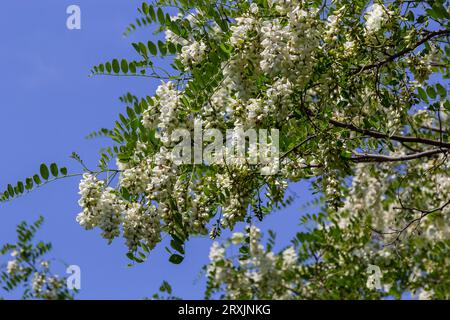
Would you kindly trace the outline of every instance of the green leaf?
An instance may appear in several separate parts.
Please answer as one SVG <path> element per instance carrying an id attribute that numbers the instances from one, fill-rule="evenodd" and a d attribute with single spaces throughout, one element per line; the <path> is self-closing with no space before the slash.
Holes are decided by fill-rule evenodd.
<path id="1" fill-rule="evenodd" d="M 419 86 L 418 91 L 419 97 L 424 101 L 428 101 L 428 98 L 426 93 L 424 89 L 420 87 Z"/>
<path id="2" fill-rule="evenodd" d="M 128 73 L 128 64 L 127 60 L 123 59 L 121 61 L 121 68 L 122 72 L 127 73 Z"/>
<path id="3" fill-rule="evenodd" d="M 432 18 L 436 20 L 437 18 L 438 20 L 439 16 L 437 12 L 433 9 L 427 9 L 426 11 L 427 15 L 428 15 Z"/>
<path id="4" fill-rule="evenodd" d="M 150 5 L 148 9 L 148 13 L 153 21 L 156 21 L 156 16 L 153 5 Z"/>
<path id="5" fill-rule="evenodd" d="M 165 24 L 165 16 L 163 10 L 160 8 L 158 8 L 157 13 L 158 20 L 162 26 L 163 25 Z"/>
<path id="6" fill-rule="evenodd" d="M 168 50 L 170 54 L 175 54 L 177 53 L 177 49 L 175 45 L 172 43 L 170 41 L 167 45 Z"/>
<path id="7" fill-rule="evenodd" d="M 243 254 L 248 254 L 249 252 L 249 247 L 245 246 L 242 246 L 239 250 L 240 253 Z"/>
<path id="8" fill-rule="evenodd" d="M 108 73 L 111 73 L 112 69 L 111 63 L 109 62 L 108 61 L 105 65 L 105 67 Z"/>
<path id="9" fill-rule="evenodd" d="M 17 189 L 21 195 L 24 191 L 24 186 L 23 182 L 19 181 L 21 182 L 18 182 L 17 187 Z"/>
<path id="10" fill-rule="evenodd" d="M 116 74 L 120 72 L 120 68 L 119 61 L 116 59 L 115 58 L 112 62 L 112 68 L 113 70 Z"/>
<path id="11" fill-rule="evenodd" d="M 158 52 L 157 50 L 157 46 L 151 41 L 148 41 L 148 48 L 150 53 L 154 56 L 156 56 Z"/>
<path id="12" fill-rule="evenodd" d="M 143 2 L 142 5 L 142 11 L 144 14 L 148 14 L 148 8 L 149 10 L 148 5 L 146 2 Z"/>
<path id="13" fill-rule="evenodd" d="M 50 166 L 50 170 L 53 176 L 56 177 L 57 177 L 59 173 L 58 166 L 54 163 L 53 162 Z"/>
<path id="14" fill-rule="evenodd" d="M 352 152 L 348 150 L 342 150 L 341 153 L 341 157 L 348 159 L 350 159 L 352 155 Z"/>
<path id="15" fill-rule="evenodd" d="M 219 47 L 222 51 L 228 55 L 231 51 L 232 50 L 225 45 L 227 44 L 221 43 Z"/>
<path id="16" fill-rule="evenodd" d="M 60 173 L 65 176 L 68 174 L 68 169 L 66 167 L 62 167 L 61 169 L 60 167 Z"/>
<path id="17" fill-rule="evenodd" d="M 158 46 L 159 50 L 163 56 L 167 54 L 167 48 L 164 42 L 163 42 L 159 40 L 158 42 Z"/>
<path id="18" fill-rule="evenodd" d="M 44 164 L 41 164 L 40 168 L 40 172 L 41 176 L 44 180 L 48 180 L 49 176 L 49 171 L 48 167 Z"/>
<path id="19" fill-rule="evenodd" d="M 447 91 L 442 85 L 438 83 L 437 85 L 436 83 L 436 88 L 439 95 L 443 98 L 447 96 Z"/>
<path id="20" fill-rule="evenodd" d="M 14 196 L 15 192 L 14 193 L 14 189 L 11 184 L 8 184 L 7 189 L 8 192 L 10 196 Z"/>
<path id="21" fill-rule="evenodd" d="M 99 64 L 98 67 L 99 72 L 103 73 L 105 70 L 105 68 L 103 64 Z"/>
<path id="22" fill-rule="evenodd" d="M 433 8 L 433 12 L 434 11 L 437 18 L 450 18 L 450 16 L 446 9 L 443 6 L 443 5 L 438 2 L 435 1 L 432 8 Z"/>
<path id="23" fill-rule="evenodd" d="M 137 257 L 132 253 L 134 252 L 128 252 L 126 255 L 129 259 L 134 261 L 138 263 L 141 263 L 145 261 Z"/>
<path id="24" fill-rule="evenodd" d="M 39 175 L 37 175 L 37 174 L 33 176 L 33 178 L 34 182 L 38 185 L 42 183 L 40 178 Z"/>
<path id="25" fill-rule="evenodd" d="M 180 264 L 184 259 L 184 257 L 180 255 L 176 254 L 172 254 L 169 259 L 170 262 L 174 264 Z"/>
<path id="26" fill-rule="evenodd" d="M 27 190 L 31 190 L 33 187 L 33 179 L 31 178 L 27 178 L 26 181 L 26 185 L 25 187 Z"/>
<path id="27" fill-rule="evenodd" d="M 166 293 L 170 294 L 172 293 L 172 289 L 170 285 L 167 281 L 163 281 L 163 282 L 159 289 L 162 292 L 168 292 Z"/>
<path id="28" fill-rule="evenodd" d="M 146 46 L 141 42 L 140 42 L 138 46 L 139 46 L 140 52 L 144 57 L 147 57 L 148 55 Z"/>
<path id="29" fill-rule="evenodd" d="M 431 86 L 427 87 L 427 91 L 426 89 L 428 95 L 431 99 L 435 99 L 437 95 L 435 89 Z"/>
<path id="30" fill-rule="evenodd" d="M 185 254 L 185 251 L 183 247 L 183 243 L 177 240 L 173 239 L 172 239 L 170 244 L 172 248 L 182 254 Z"/>
<path id="31" fill-rule="evenodd" d="M 129 68 L 130 72 L 134 74 L 135 72 L 136 74 L 136 66 L 134 62 L 132 62 L 129 64 Z"/>

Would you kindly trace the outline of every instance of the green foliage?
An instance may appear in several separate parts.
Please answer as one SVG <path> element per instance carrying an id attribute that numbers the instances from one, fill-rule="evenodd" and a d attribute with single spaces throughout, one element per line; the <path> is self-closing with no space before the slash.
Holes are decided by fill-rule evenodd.
<path id="1" fill-rule="evenodd" d="M 0 202 L 4 202 L 20 196 L 36 188 L 48 183 L 68 176 L 68 169 L 64 167 L 59 168 L 56 163 L 51 163 L 49 167 L 45 164 L 41 164 L 39 171 L 39 174 L 36 174 L 31 177 L 27 178 L 23 181 L 16 182 L 15 186 L 9 184 L 4 191 L 0 193 Z"/>
<path id="2" fill-rule="evenodd" d="M 159 289 L 159 292 L 154 294 L 153 293 L 152 300 L 180 300 L 180 298 L 173 295 L 172 294 L 172 288 L 170 284 L 166 281 L 163 281 Z"/>
<path id="3" fill-rule="evenodd" d="M 4 257 L 10 255 L 6 268 L 2 265 L 0 271 L 0 282 L 3 290 L 7 293 L 19 290 L 23 290 L 22 299 L 52 299 L 62 300 L 73 299 L 75 292 L 67 289 L 65 276 L 61 278 L 52 274 L 50 268 L 50 262 L 44 259 L 52 249 L 52 244 L 34 240 L 36 234 L 43 224 L 44 219 L 41 216 L 36 222 L 29 224 L 25 221 L 20 223 L 16 229 L 18 239 L 16 243 L 5 243 L 0 249 L 0 256 Z"/>

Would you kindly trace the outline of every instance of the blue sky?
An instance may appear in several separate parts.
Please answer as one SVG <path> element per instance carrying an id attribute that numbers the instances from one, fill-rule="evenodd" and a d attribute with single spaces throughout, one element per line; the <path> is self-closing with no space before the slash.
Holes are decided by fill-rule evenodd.
<path id="1" fill-rule="evenodd" d="M 53 162 L 67 166 L 72 173 L 80 171 L 80 167 L 69 158 L 72 151 L 77 151 L 88 164 L 95 167 L 99 148 L 109 145 L 107 140 L 85 140 L 86 134 L 102 127 L 111 127 L 118 114 L 124 107 L 118 100 L 119 96 L 129 91 L 138 95 L 153 94 L 158 82 L 144 78 L 116 77 L 88 77 L 91 66 L 111 59 L 124 57 L 133 58 L 134 54 L 131 42 L 154 37 L 148 29 L 143 29 L 126 38 L 121 35 L 126 27 L 137 15 L 136 9 L 142 1 L 118 0 L 85 0 L 77 1 L 47 0 L 5 1 L 0 12 L 0 32 L 3 48 L 0 52 L 1 83 L 0 134 L 2 138 L 0 187 L 36 173 L 40 164 Z M 46 221 L 37 238 L 54 243 L 54 247 L 51 256 L 81 267 L 82 275 L 82 289 L 77 297 L 83 299 L 140 299 L 155 293 L 164 279 L 172 284 L 175 294 L 184 298 L 197 299 L 203 298 L 204 278 L 198 274 L 207 260 L 211 241 L 207 238 L 193 238 L 187 245 L 187 257 L 181 265 L 170 265 L 163 245 L 158 246 L 146 263 L 132 267 L 127 267 L 126 249 L 122 240 L 118 239 L 110 246 L 101 238 L 98 231 L 85 231 L 75 222 L 75 216 L 80 210 L 77 204 L 78 178 L 64 180 L 51 184 L 13 202 L 0 205 L 0 243 L 15 241 L 15 226 L 22 220 L 33 221 L 42 214 Z M 269 227 L 277 231 L 279 243 L 286 246 L 298 227 L 301 205 L 310 199 L 310 191 L 304 185 L 291 188 L 299 196 L 290 208 L 274 213 L 262 223 L 263 230 Z M 72 4 L 80 5 L 82 15 L 82 30 L 68 30 L 66 26 L 66 8 Z M 63 274 L 64 268 L 60 265 L 59 271 Z"/>

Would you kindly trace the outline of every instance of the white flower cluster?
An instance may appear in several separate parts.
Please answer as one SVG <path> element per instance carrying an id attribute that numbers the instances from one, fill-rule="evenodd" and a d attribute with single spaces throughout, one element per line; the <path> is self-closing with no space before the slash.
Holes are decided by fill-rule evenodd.
<path id="1" fill-rule="evenodd" d="M 225 248 L 221 246 L 218 242 L 214 241 L 210 249 L 209 258 L 211 262 L 215 262 L 224 260 L 225 258 Z"/>
<path id="2" fill-rule="evenodd" d="M 181 45 L 181 52 L 178 56 L 185 67 L 185 71 L 193 70 L 191 69 L 200 63 L 205 59 L 206 55 L 207 47 L 203 41 L 196 41 L 194 34 L 203 29 L 199 23 L 201 20 L 201 13 L 198 11 L 187 14 L 184 18 L 185 21 L 188 21 L 191 28 L 189 35 L 186 39 L 174 33 L 170 30 L 165 30 L 165 37 L 166 41 L 172 43 L 176 45 Z M 179 14 L 178 16 L 172 17 L 172 21 L 183 20 L 183 15 Z M 211 32 L 215 33 L 219 33 L 221 29 L 216 26 L 212 28 Z"/>
<path id="3" fill-rule="evenodd" d="M 247 212 L 247 208 L 249 204 L 249 198 L 246 194 L 244 190 L 233 183 L 233 178 L 237 178 L 231 176 L 227 173 L 216 175 L 217 181 L 216 180 L 217 188 L 221 189 L 226 198 L 222 208 L 223 212 L 221 222 L 223 226 L 232 228 L 236 222 L 240 221 L 245 216 Z"/>
<path id="4" fill-rule="evenodd" d="M 173 82 L 166 82 L 168 83 L 163 83 L 157 88 L 156 93 L 159 100 L 158 102 L 159 108 L 159 120 L 156 127 L 157 131 L 157 136 L 161 141 L 165 147 L 171 146 L 171 133 L 174 128 L 178 128 L 179 124 L 178 117 L 178 112 L 180 108 L 180 92 L 176 90 L 175 86 Z M 149 125 L 144 118 L 143 123 L 145 125 Z"/>
<path id="5" fill-rule="evenodd" d="M 315 63 L 313 52 L 317 50 L 319 46 L 319 28 L 312 28 L 316 23 L 315 17 L 316 13 L 315 11 L 308 12 L 297 6 L 292 6 L 287 17 L 289 23 L 286 25 L 279 19 L 269 20 L 263 21 L 260 32 L 262 40 L 261 45 L 263 49 L 261 53 L 262 59 L 260 63 L 262 71 L 272 77 L 280 75 L 301 86 L 305 83 L 311 74 L 311 70 Z"/>
<path id="6" fill-rule="evenodd" d="M 290 54 L 290 49 L 287 44 L 290 36 L 289 26 L 283 27 L 278 19 L 273 19 L 275 20 L 263 21 L 261 28 L 261 34 L 262 40 L 261 44 L 263 49 L 261 55 L 263 58 L 260 63 L 261 70 L 272 77 L 278 75 L 280 72 L 289 70 L 293 68 L 293 60 Z"/>
<path id="7" fill-rule="evenodd" d="M 152 250 L 160 240 L 160 219 L 156 212 L 156 208 L 153 206 L 146 208 L 137 203 L 133 203 L 129 209 L 125 212 L 123 224 L 124 236 L 126 240 L 128 248 L 133 251 L 137 250 L 138 244 L 142 241 Z"/>
<path id="8" fill-rule="evenodd" d="M 187 70 L 191 70 L 192 66 L 198 64 L 202 62 L 205 56 L 205 53 L 207 48 L 203 41 L 194 41 L 194 42 L 188 45 L 182 47 L 182 51 L 180 55 L 181 61 L 186 67 Z"/>
<path id="9" fill-rule="evenodd" d="M 328 43 L 332 43 L 336 41 L 338 37 L 339 31 L 339 25 L 342 19 L 343 14 L 346 10 L 346 6 L 345 5 L 334 11 L 329 15 L 325 24 L 325 35 L 324 40 Z"/>
<path id="10" fill-rule="evenodd" d="M 422 289 L 419 294 L 418 297 L 419 300 L 431 300 L 433 298 L 434 292 L 433 290 L 424 290 Z"/>
<path id="11" fill-rule="evenodd" d="M 17 260 L 9 260 L 7 264 L 7 272 L 8 274 L 13 276 L 19 272 L 20 272 L 21 269 L 19 264 Z"/>
<path id="12" fill-rule="evenodd" d="M 387 11 L 387 9 L 381 4 L 375 3 L 369 7 L 367 12 L 366 13 L 366 23 L 365 27 L 366 31 L 366 34 L 369 35 L 376 33 L 380 30 L 383 24 L 387 21 L 389 17 Z"/>
<path id="13" fill-rule="evenodd" d="M 230 238 L 230 241 L 235 245 L 239 245 L 241 243 L 245 240 L 245 235 L 243 233 L 239 232 L 234 232 Z M 211 260 L 213 260 L 212 258 Z"/>
<path id="14" fill-rule="evenodd" d="M 61 289 L 66 285 L 65 280 L 60 278 L 57 276 L 47 276 L 41 272 L 35 272 L 33 276 L 31 284 L 32 284 L 32 290 L 34 298 L 41 298 L 47 300 L 56 300 L 60 298 Z"/>
<path id="15" fill-rule="evenodd" d="M 172 82 L 167 82 L 160 85 L 157 90 L 159 115 L 158 120 L 155 126 L 157 139 L 159 138 L 163 145 L 155 155 L 152 160 L 152 168 L 148 183 L 147 182 L 146 190 L 148 201 L 158 201 L 158 214 L 162 219 L 166 219 L 169 223 L 172 218 L 170 214 L 170 207 L 168 202 L 172 195 L 177 174 L 177 167 L 173 160 L 172 149 L 174 145 L 174 141 L 172 141 L 172 131 L 180 127 L 180 121 L 178 113 L 181 107 L 179 99 L 181 93 L 177 90 Z M 148 126 L 150 124 L 143 119 L 143 124 Z"/>
<path id="16" fill-rule="evenodd" d="M 335 41 L 337 38 L 338 29 L 339 21 L 339 17 L 340 16 L 332 14 L 334 15 L 330 15 L 327 19 L 326 26 L 326 40 L 330 41 L 328 42 Z"/>
<path id="17" fill-rule="evenodd" d="M 254 83 L 251 78 L 245 75 L 247 73 L 255 73 L 255 75 L 259 74 L 258 70 L 254 70 L 253 63 L 257 63 L 260 59 L 258 52 L 258 46 L 255 45 L 255 41 L 251 41 L 257 36 L 260 22 L 257 18 L 250 16 L 246 16 L 236 18 L 236 24 L 231 27 L 231 31 L 230 44 L 236 49 L 230 60 L 222 65 L 224 79 L 223 84 L 226 89 L 228 96 L 233 90 L 240 99 L 247 99 L 251 94 L 254 89 Z"/>
<path id="18" fill-rule="evenodd" d="M 116 237 L 120 234 L 119 226 L 121 221 L 121 214 L 125 209 L 123 201 L 117 196 L 115 189 L 109 187 L 104 189 L 104 181 L 100 181 L 92 174 L 88 173 L 84 174 L 79 186 L 79 193 L 81 197 L 78 204 L 83 208 L 83 212 L 77 216 L 77 220 L 81 226 L 88 230 L 99 226 L 102 230 L 102 236 L 111 242 Z"/>
<path id="19" fill-rule="evenodd" d="M 145 159 L 136 165 L 130 168 L 126 168 L 121 171 L 120 180 L 120 185 L 125 188 L 130 192 L 137 194 L 145 192 L 147 186 L 150 180 L 152 170 L 153 162 L 149 159 Z"/>
<path id="20" fill-rule="evenodd" d="M 254 17 L 247 16 L 249 17 L 240 17 L 236 18 L 236 24 L 230 27 L 232 33 L 230 38 L 230 42 L 233 47 L 239 48 L 246 44 L 246 43 L 249 38 L 251 32 L 255 30 L 257 22 Z"/>
<path id="21" fill-rule="evenodd" d="M 135 251 L 141 242 L 145 243 L 149 248 L 153 248 L 160 240 L 160 218 L 154 205 L 145 206 L 138 203 L 127 203 L 118 197 L 115 190 L 109 187 L 104 189 L 104 181 L 100 181 L 94 176 L 90 174 L 85 174 L 80 184 L 80 192 L 81 198 L 79 202 L 84 211 L 77 216 L 77 220 L 85 229 L 91 229 L 98 227 L 103 231 L 102 236 L 111 242 L 116 237 L 120 235 L 120 226 L 123 226 L 123 235 L 130 250 Z"/>
<path id="22" fill-rule="evenodd" d="M 285 14 L 289 13 L 297 3 L 297 1 L 289 0 L 268 0 L 268 2 L 269 6 L 275 9 L 275 11 L 281 14 Z"/>
<path id="23" fill-rule="evenodd" d="M 224 284 L 226 288 L 227 298 L 232 299 L 239 299 L 252 297 L 256 296 L 260 298 L 267 297 L 274 299 L 287 299 L 292 297 L 292 293 L 289 289 L 295 287 L 289 278 L 288 274 L 294 272 L 298 266 L 296 250 L 292 247 L 287 248 L 278 255 L 271 251 L 267 251 L 261 243 L 261 232 L 256 226 L 249 226 L 246 233 L 234 233 L 229 240 L 232 245 L 239 245 L 245 242 L 245 237 L 250 238 L 249 247 L 249 254 L 247 259 L 241 259 L 235 264 L 233 260 L 226 257 L 226 251 L 227 247 L 214 242 L 210 250 L 210 263 L 207 269 L 208 276 L 213 287 L 219 288 Z"/>
<path id="24" fill-rule="evenodd" d="M 402 240 L 395 251 L 406 248 L 408 239 L 418 239 L 419 241 L 431 244 L 448 240 L 450 233 L 450 223 L 446 217 L 450 212 L 450 208 L 446 207 L 442 209 L 442 215 L 421 219 L 414 223 L 402 233 L 394 232 L 402 229 L 415 218 L 420 218 L 421 212 L 401 208 L 422 208 L 426 210 L 442 207 L 448 200 L 447 196 L 450 191 L 450 179 L 447 174 L 436 173 L 431 174 L 430 168 L 434 167 L 436 162 L 442 162 L 443 158 L 425 161 L 421 160 L 408 169 L 409 174 L 415 178 L 403 181 L 402 191 L 398 196 L 402 201 L 388 202 L 385 195 L 389 192 L 390 184 L 394 182 L 396 177 L 392 173 L 392 164 L 378 164 L 370 169 L 365 165 L 361 164 L 357 166 L 353 179 L 349 194 L 342 208 L 333 216 L 339 226 L 343 231 L 344 239 L 354 237 L 356 229 L 351 225 L 357 221 L 362 225 L 361 218 L 372 225 L 372 229 L 388 233 L 380 235 L 385 243 L 390 243 L 398 237 Z M 378 246 L 376 240 L 358 251 L 357 255 L 371 265 L 377 259 L 388 261 L 395 255 L 391 246 Z M 414 261 L 415 255 L 404 259 L 411 259 L 412 272 L 409 281 L 412 288 L 422 286 L 427 274 L 437 271 L 438 264 L 430 263 L 423 265 Z M 430 299 L 433 295 L 433 291 L 421 290 L 418 298 Z M 383 283 L 386 291 L 393 283 Z M 373 284 L 373 277 L 369 277 L 367 284 Z M 419 194 L 413 190 L 421 189 Z M 434 190 L 441 190 L 437 195 Z M 420 246 L 415 249 L 420 252 Z"/>
<path id="25" fill-rule="evenodd" d="M 295 85 L 300 88 L 306 85 L 312 74 L 313 69 L 316 63 L 315 54 L 320 47 L 320 29 L 317 24 L 316 11 L 304 11 L 292 1 L 277 1 L 272 3 L 282 16 L 274 19 L 265 19 L 250 15 L 237 18 L 236 23 L 231 29 L 230 43 L 235 49 L 231 59 L 223 65 L 223 73 L 225 78 L 223 84 L 228 90 L 231 95 L 235 94 L 241 101 L 231 105 L 233 110 L 232 114 L 234 118 L 238 117 L 243 126 L 253 125 L 270 116 L 274 116 L 278 119 L 289 106 L 289 99 L 292 94 L 291 88 Z M 256 79 L 262 74 L 273 80 L 272 86 L 267 92 L 267 96 L 262 99 L 249 98 L 257 91 Z M 243 108 L 245 112 L 239 112 Z"/>
<path id="26" fill-rule="evenodd" d="M 43 290 L 43 286 L 44 286 L 46 282 L 46 278 L 45 274 L 39 272 L 35 272 L 32 281 L 32 289 L 36 296 L 40 296 Z"/>
<path id="27" fill-rule="evenodd" d="M 273 83 L 267 90 L 266 94 L 267 96 L 264 102 L 265 107 L 261 111 L 264 116 L 272 115 L 276 120 L 281 121 L 285 120 L 289 111 L 293 104 L 291 100 L 291 97 L 293 93 L 294 86 L 290 80 L 286 78 L 280 78 Z"/>
<path id="28" fill-rule="evenodd" d="M 134 195 L 139 202 L 129 203 L 120 198 L 119 193 L 92 175 L 85 175 L 80 184 L 80 204 L 84 211 L 76 218 L 85 229 L 102 228 L 104 238 L 111 240 L 119 235 L 121 227 L 129 249 L 135 250 L 142 241 L 152 248 L 161 238 L 161 230 L 173 228 L 180 215 L 183 226 L 189 234 L 206 234 L 209 221 L 217 212 L 221 213 L 220 227 L 232 227 L 247 216 L 257 189 L 262 182 L 242 156 L 234 158 L 230 163 L 221 163 L 206 169 L 202 166 L 186 168 L 175 163 L 173 153 L 176 141 L 171 137 L 175 129 L 183 128 L 192 131 L 194 121 L 201 118 L 205 128 L 217 128 L 224 131 L 230 127 L 246 129 L 251 128 L 284 127 L 292 134 L 286 140 L 287 144 L 294 143 L 295 137 L 322 130 L 322 122 L 316 127 L 315 121 L 321 122 L 329 118 L 354 120 L 355 126 L 363 118 L 379 111 L 379 98 L 371 81 L 366 81 L 364 71 L 348 84 L 351 89 L 340 87 L 348 80 L 338 77 L 342 68 L 349 68 L 348 58 L 356 53 L 360 39 L 357 27 L 353 33 L 344 33 L 346 25 L 354 14 L 352 7 L 333 2 L 327 22 L 321 18 L 317 9 L 312 9 L 305 1 L 283 0 L 269 0 L 271 15 L 263 15 L 257 3 L 251 3 L 249 11 L 234 18 L 228 33 L 224 32 L 220 42 L 230 54 L 229 59 L 216 66 L 220 83 L 215 87 L 199 94 L 195 81 L 162 82 L 140 120 L 145 128 L 155 134 L 160 143 L 159 149 L 146 152 L 138 144 L 129 162 L 120 164 L 119 185 Z M 323 138 L 316 151 L 317 143 L 305 155 L 294 152 L 283 159 L 285 166 L 278 177 L 265 179 L 270 204 L 279 204 L 284 198 L 284 191 L 289 179 L 297 181 L 313 173 L 321 176 L 326 195 L 333 199 L 336 206 L 340 205 L 343 179 L 341 179 L 341 149 Z M 384 186 L 389 184 L 388 177 L 393 175 L 381 173 L 375 178 L 362 169 L 354 176 L 354 182 L 360 188 L 351 189 L 343 209 L 339 210 L 338 225 L 344 229 L 350 225 L 353 213 L 359 213 L 366 208 L 379 214 L 372 221 L 377 226 L 393 222 L 394 205 L 383 205 Z M 179 58 L 187 69 L 204 61 L 211 39 L 221 31 L 212 21 L 203 21 L 204 32 L 199 24 L 204 13 L 197 12 L 172 18 L 193 29 L 185 38 L 166 30 L 166 40 L 182 47 Z M 258 246 L 253 251 L 259 258 L 250 264 L 260 270 L 265 270 L 281 259 L 285 268 L 294 263 L 296 256 L 294 250 L 288 250 L 279 257 Z M 383 5 L 376 3 L 367 10 L 365 26 L 366 34 L 371 35 L 382 29 L 389 19 L 389 13 Z M 396 131 L 405 114 L 392 107 L 384 116 L 392 129 Z M 265 272 L 259 272 L 248 277 L 253 280 L 266 277 Z M 255 155 L 258 151 L 253 147 L 245 150 L 246 155 Z M 233 243 L 242 243 L 242 235 L 235 235 Z M 433 234 L 438 238 L 445 235 L 430 229 L 428 234 Z M 327 116 L 323 120 L 321 110 L 333 110 Z M 433 199 L 426 204 L 439 204 L 442 199 Z M 275 161 L 267 165 L 269 172 L 275 167 Z M 354 135 L 344 139 L 354 142 Z M 202 32 L 208 33 L 208 37 L 199 37 Z"/>

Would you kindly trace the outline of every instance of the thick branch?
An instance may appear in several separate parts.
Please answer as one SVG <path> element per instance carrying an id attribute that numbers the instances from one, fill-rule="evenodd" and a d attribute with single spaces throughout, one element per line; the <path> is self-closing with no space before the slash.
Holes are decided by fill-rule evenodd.
<path id="1" fill-rule="evenodd" d="M 328 121 L 335 126 L 348 129 L 352 131 L 376 138 L 385 139 L 401 142 L 419 143 L 429 145 L 435 146 L 448 149 L 450 148 L 450 143 L 433 140 L 425 138 L 417 137 L 406 136 L 392 135 L 385 134 L 381 132 L 373 130 L 363 129 L 357 127 L 352 124 L 345 123 L 331 119 Z"/>
<path id="2" fill-rule="evenodd" d="M 429 130 L 431 131 L 442 134 L 447 134 L 448 132 L 448 130 L 446 129 L 441 129 L 429 126 L 424 126 L 426 125 L 420 127 L 423 129 Z"/>
<path id="3" fill-rule="evenodd" d="M 356 74 L 364 71 L 376 68 L 378 68 L 386 64 L 395 60 L 400 57 L 405 55 L 413 51 L 421 45 L 433 38 L 437 36 L 448 35 L 450 35 L 450 30 L 440 30 L 432 32 L 431 32 L 411 47 L 405 49 L 393 55 L 388 57 L 387 59 L 368 65 L 360 67 L 357 68 L 354 73 Z"/>
<path id="4" fill-rule="evenodd" d="M 360 153 L 355 154 L 355 157 L 352 157 L 351 160 L 357 162 L 389 162 L 406 161 L 420 158 L 433 156 L 437 154 L 448 152 L 449 150 L 439 148 L 417 153 L 399 156 L 390 156 L 378 154 L 358 154 Z"/>
<path id="5" fill-rule="evenodd" d="M 369 228 L 373 231 L 379 234 L 384 235 L 397 234 L 393 241 L 392 241 L 387 245 L 391 245 L 397 242 L 400 238 L 403 233 L 415 223 L 416 223 L 420 224 L 425 217 L 431 214 L 441 211 L 445 208 L 450 205 L 450 200 L 449 200 L 439 207 L 433 209 L 427 210 L 415 208 L 405 207 L 401 203 L 402 207 L 400 208 L 395 208 L 393 209 L 401 210 L 416 211 L 420 212 L 420 216 L 410 221 L 402 228 L 398 230 L 388 231 L 383 231 L 377 230 L 371 227 Z"/>

